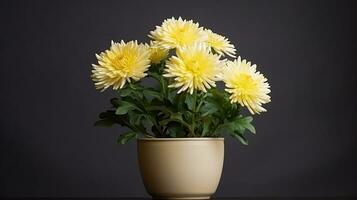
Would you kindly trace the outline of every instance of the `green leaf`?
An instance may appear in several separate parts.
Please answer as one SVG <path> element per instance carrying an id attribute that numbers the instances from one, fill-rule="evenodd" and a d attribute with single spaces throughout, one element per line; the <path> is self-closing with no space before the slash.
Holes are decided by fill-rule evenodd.
<path id="1" fill-rule="evenodd" d="M 131 91 L 130 92 L 128 91 L 124 93 L 125 97 L 129 97 L 130 96 L 131 98 L 139 100 L 139 99 L 143 98 L 143 90 L 145 90 L 145 89 L 142 85 L 138 84 L 141 82 L 138 81 L 134 83 L 129 83 L 127 89 Z M 123 95 L 122 97 L 124 97 Z"/>
<path id="2" fill-rule="evenodd" d="M 246 127 L 251 133 L 256 134 L 256 130 L 254 126 L 253 125 L 249 123 L 250 124 L 246 124 L 245 128 Z"/>
<path id="3" fill-rule="evenodd" d="M 132 93 L 132 89 L 127 87 L 128 88 L 123 88 L 119 90 L 118 91 L 118 92 L 121 97 L 125 97 L 130 95 Z"/>
<path id="4" fill-rule="evenodd" d="M 117 143 L 120 144 L 125 144 L 130 140 L 136 137 L 137 135 L 137 133 L 135 132 L 131 132 L 133 131 L 125 133 L 124 133 L 119 136 L 117 140 Z"/>
<path id="5" fill-rule="evenodd" d="M 148 72 L 147 72 L 149 76 L 153 78 L 158 81 L 158 82 L 160 85 L 160 90 L 164 97 L 167 97 L 168 95 L 167 91 L 168 89 L 167 84 L 167 80 L 160 74 L 156 72 L 150 71 Z M 157 70 L 157 67 L 156 68 Z"/>
<path id="6" fill-rule="evenodd" d="M 175 124 L 169 126 L 167 131 L 166 132 L 170 137 L 174 138 L 185 137 L 186 133 L 183 128 L 179 123 Z"/>
<path id="7" fill-rule="evenodd" d="M 254 127 L 251 123 L 253 121 L 253 117 L 249 116 L 245 117 L 239 116 L 238 119 L 238 126 L 240 126 L 245 129 L 247 129 L 254 134 L 256 133 L 256 131 Z"/>
<path id="8" fill-rule="evenodd" d="M 219 109 L 216 110 L 218 116 L 219 114 L 222 119 L 228 119 L 232 117 L 235 117 L 237 113 L 233 113 L 235 114 L 235 116 L 231 116 L 232 111 L 237 111 L 232 108 L 237 107 L 232 104 L 231 105 L 229 98 L 229 94 L 225 92 L 222 92 L 215 88 L 214 88 L 210 90 L 210 91 L 212 95 L 207 98 L 207 102 L 208 101 L 212 104 L 217 105 L 215 106 Z"/>
<path id="9" fill-rule="evenodd" d="M 181 94 L 177 94 L 174 100 L 174 103 L 172 104 L 176 105 L 177 111 L 180 111 L 185 109 L 184 106 L 185 97 L 185 93 L 179 93 Z"/>
<path id="10" fill-rule="evenodd" d="M 255 129 L 253 125 L 250 122 L 252 121 L 252 117 L 249 116 L 247 117 L 238 116 L 230 121 L 228 121 L 223 124 L 224 128 L 228 128 L 230 132 L 237 132 L 241 134 L 243 134 L 245 131 L 247 129 L 253 133 L 255 133 Z"/>
<path id="11" fill-rule="evenodd" d="M 170 122 L 174 122 L 173 121 L 181 123 L 185 123 L 182 117 L 182 113 L 171 113 L 170 118 L 163 120 L 159 122 L 161 126 L 162 125 L 166 125 Z"/>
<path id="12" fill-rule="evenodd" d="M 243 135 L 239 134 L 232 134 L 232 136 L 239 140 L 242 144 L 247 145 L 248 145 L 248 141 Z"/>
<path id="13" fill-rule="evenodd" d="M 114 108 L 117 108 L 119 106 L 119 102 L 120 102 L 118 98 L 112 98 L 110 101 Z"/>
<path id="14" fill-rule="evenodd" d="M 173 104 L 174 104 L 175 97 L 177 96 L 177 92 L 175 91 L 171 91 L 170 93 L 169 91 L 168 97 L 169 101 Z"/>
<path id="15" fill-rule="evenodd" d="M 243 123 L 247 124 L 245 123 L 251 123 L 253 121 L 253 117 L 249 116 L 245 117 L 240 117 L 240 119 Z"/>
<path id="16" fill-rule="evenodd" d="M 178 112 L 179 113 L 171 113 L 169 118 L 167 119 L 162 120 L 158 123 L 161 125 L 165 125 L 164 126 L 171 122 L 177 122 L 189 129 L 190 129 L 190 125 L 185 122 L 182 117 L 182 113 Z"/>
<path id="17" fill-rule="evenodd" d="M 209 119 L 207 119 L 203 121 L 203 127 L 201 136 L 203 137 L 206 136 L 209 131 L 209 127 L 211 123 L 211 120 Z"/>
<path id="18" fill-rule="evenodd" d="M 143 93 L 147 98 L 151 97 L 152 98 L 156 98 L 161 101 L 162 101 L 164 97 L 163 98 L 163 94 L 159 92 L 152 89 L 147 89 L 143 91 Z"/>
<path id="19" fill-rule="evenodd" d="M 130 124 L 134 126 L 138 125 L 141 123 L 141 119 L 145 116 L 143 114 L 139 114 L 134 112 L 128 112 L 128 116 Z"/>
<path id="20" fill-rule="evenodd" d="M 187 94 L 185 99 L 185 103 L 187 106 L 189 110 L 193 110 L 195 102 L 194 96 L 189 94 Z"/>
<path id="21" fill-rule="evenodd" d="M 98 126 L 112 126 L 114 124 L 118 124 L 122 126 L 125 126 L 126 124 L 125 120 L 122 116 L 118 115 L 116 115 L 114 110 L 108 110 L 108 111 L 100 113 L 99 116 L 100 120 L 99 120 L 93 125 Z"/>
<path id="22" fill-rule="evenodd" d="M 188 111 L 186 110 L 182 112 L 183 119 L 186 121 L 188 121 L 192 122 L 193 119 L 195 115 L 192 111 Z"/>
<path id="23" fill-rule="evenodd" d="M 157 105 L 155 106 L 149 106 L 145 109 L 151 111 L 159 111 L 167 113 L 172 113 L 172 112 L 167 106 Z"/>
<path id="24" fill-rule="evenodd" d="M 218 108 L 217 104 L 210 102 L 205 102 L 203 106 L 202 105 L 200 110 L 202 114 L 200 115 L 203 117 L 207 116 L 216 112 L 219 110 L 219 106 Z"/>
<path id="25" fill-rule="evenodd" d="M 241 123 L 240 125 L 239 121 L 234 121 L 236 122 L 231 122 L 230 124 L 234 132 L 235 131 L 239 133 L 242 134 L 244 133 L 246 128 Z"/>
<path id="26" fill-rule="evenodd" d="M 215 132 L 221 133 L 224 132 L 229 134 L 233 134 L 238 133 L 242 136 L 244 133 L 246 129 L 247 129 L 254 134 L 255 134 L 255 129 L 253 125 L 251 123 L 253 119 L 251 116 L 246 117 L 240 116 L 235 117 L 237 118 L 232 119 L 229 121 L 227 120 L 216 129 Z"/>
<path id="27" fill-rule="evenodd" d="M 150 127 L 154 126 L 153 122 L 151 121 L 147 115 L 145 115 L 143 119 L 142 118 L 141 123 L 145 128 L 150 129 Z"/>
<path id="28" fill-rule="evenodd" d="M 133 83 L 129 83 L 129 88 L 133 89 L 134 90 L 141 90 L 146 89 L 141 85 L 138 83 L 140 82 L 137 82 Z"/>
<path id="29" fill-rule="evenodd" d="M 115 114 L 119 115 L 123 115 L 126 114 L 130 111 L 135 110 L 142 111 L 141 109 L 134 104 L 126 101 L 122 101 L 121 100 L 120 105 L 116 110 Z"/>
<path id="30" fill-rule="evenodd" d="M 151 71 L 147 72 L 150 77 L 152 77 L 158 81 L 160 81 L 160 80 L 162 76 L 155 72 L 149 72 Z"/>

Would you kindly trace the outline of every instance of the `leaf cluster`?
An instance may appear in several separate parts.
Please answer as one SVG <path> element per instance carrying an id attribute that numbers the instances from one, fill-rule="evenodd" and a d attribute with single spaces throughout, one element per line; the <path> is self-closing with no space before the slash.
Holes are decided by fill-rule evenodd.
<path id="1" fill-rule="evenodd" d="M 223 91 L 213 88 L 209 90 L 205 93 L 196 91 L 192 94 L 184 93 L 177 94 L 177 89 L 169 88 L 170 80 L 162 76 L 164 68 L 164 62 L 150 67 L 148 72 L 148 77 L 152 78 L 157 84 L 153 87 L 148 87 L 140 81 L 133 83 L 126 84 L 123 88 L 117 91 L 117 97 L 111 99 L 111 109 L 99 114 L 99 120 L 94 124 L 97 126 L 112 126 L 116 124 L 129 128 L 129 131 L 118 136 L 118 143 L 124 144 L 134 138 L 141 137 L 171 138 L 184 137 L 221 137 L 226 134 L 232 136 L 237 139 L 243 144 L 249 144 L 244 134 L 247 130 L 252 133 L 255 133 L 255 128 L 251 123 L 253 119 L 251 116 L 242 116 L 240 112 L 240 108 L 239 104 L 231 104 L 229 100 L 229 94 Z"/>

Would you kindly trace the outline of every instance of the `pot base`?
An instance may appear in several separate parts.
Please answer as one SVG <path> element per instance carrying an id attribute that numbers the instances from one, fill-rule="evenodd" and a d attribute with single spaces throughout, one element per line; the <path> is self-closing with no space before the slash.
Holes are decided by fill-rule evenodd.
<path id="1" fill-rule="evenodd" d="M 197 200 L 206 199 L 210 199 L 210 196 L 197 196 L 193 197 L 152 197 L 152 199 L 163 200 L 163 199 L 172 200 Z"/>

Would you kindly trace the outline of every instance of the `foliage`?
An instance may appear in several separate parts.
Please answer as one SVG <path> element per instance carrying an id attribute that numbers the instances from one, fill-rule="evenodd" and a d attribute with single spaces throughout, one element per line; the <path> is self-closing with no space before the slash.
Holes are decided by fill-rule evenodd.
<path id="1" fill-rule="evenodd" d="M 242 144 L 249 144 L 244 134 L 248 131 L 255 134 L 255 128 L 251 123 L 253 119 L 251 116 L 241 116 L 240 111 L 241 107 L 237 104 L 231 104 L 229 101 L 229 94 L 216 88 L 211 88 L 206 93 L 195 91 L 192 95 L 188 93 L 184 93 L 176 94 L 177 90 L 167 87 L 169 83 L 169 79 L 165 79 L 160 75 L 164 69 L 164 62 L 150 67 L 147 75 L 154 79 L 157 83 L 155 87 L 146 87 L 139 81 L 128 84 L 121 89 L 117 91 L 119 97 L 110 99 L 112 108 L 100 114 L 99 119 L 95 124 L 97 126 L 110 126 L 117 124 L 127 127 L 130 131 L 119 136 L 118 143 L 125 144 L 130 140 L 137 137 L 151 137 L 164 138 L 187 137 L 220 137 L 226 134 L 238 139 Z"/>
<path id="2" fill-rule="evenodd" d="M 96 55 L 98 63 L 93 65 L 91 78 L 95 83 L 95 87 L 102 91 L 112 87 L 117 93 L 117 97 L 111 99 L 111 108 L 100 114 L 95 126 L 112 126 L 116 124 L 129 128 L 128 132 L 121 134 L 118 138 L 118 143 L 124 144 L 133 139 L 139 137 L 173 138 L 182 137 L 222 137 L 229 135 L 237 139 L 243 144 L 247 145 L 246 132 L 256 133 L 252 123 L 253 117 L 243 115 L 240 108 L 245 107 L 252 114 L 259 114 L 267 111 L 262 105 L 270 102 L 270 86 L 265 76 L 257 69 L 257 65 L 250 62 L 236 54 L 235 46 L 225 37 L 213 32 L 210 28 L 203 27 L 191 20 L 173 17 L 165 20 L 147 35 L 151 38 L 150 44 L 139 43 L 135 40 L 120 43 L 112 41 L 110 48 Z M 142 82 L 144 78 L 149 78 L 154 80 L 156 84 L 151 87 Z M 223 81 L 225 89 L 220 90 L 216 87 L 216 81 Z M 226 57 L 235 58 L 231 61 Z"/>

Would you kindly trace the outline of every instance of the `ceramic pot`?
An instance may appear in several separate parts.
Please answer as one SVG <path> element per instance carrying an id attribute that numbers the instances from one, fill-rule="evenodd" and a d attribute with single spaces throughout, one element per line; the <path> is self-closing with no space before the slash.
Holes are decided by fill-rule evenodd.
<path id="1" fill-rule="evenodd" d="M 224 158 L 224 138 L 142 138 L 138 140 L 138 156 L 139 166 L 144 184 L 147 191 L 153 198 L 160 199 L 209 199 L 215 192 L 219 183 L 222 171 Z"/>

